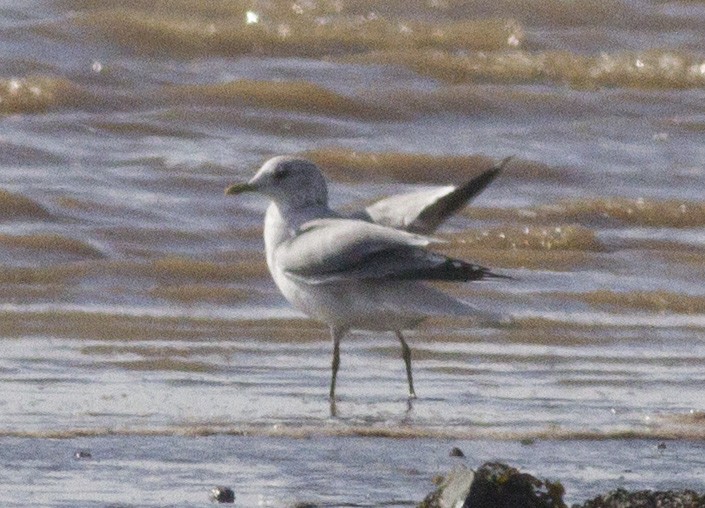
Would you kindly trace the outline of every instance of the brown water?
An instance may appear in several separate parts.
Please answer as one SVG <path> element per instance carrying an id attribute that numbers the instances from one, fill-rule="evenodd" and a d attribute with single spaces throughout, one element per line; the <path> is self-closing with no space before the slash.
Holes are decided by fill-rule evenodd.
<path id="1" fill-rule="evenodd" d="M 0 443 L 6 469 L 3 505 L 96 506 L 117 503 L 151 506 L 206 504 L 210 484 L 232 484 L 242 505 L 284 506 L 304 500 L 326 505 L 411 505 L 431 489 L 430 477 L 450 467 L 446 450 L 459 440 L 473 453 L 469 466 L 498 457 L 566 481 L 570 501 L 616 486 L 667 488 L 680 485 L 705 490 L 702 444 L 705 439 L 705 200 L 705 3 L 698 1 L 607 0 L 602 2 L 445 0 L 423 2 L 210 0 L 128 1 L 34 0 L 0 5 Z M 444 287 L 463 299 L 514 315 L 514 324 L 496 329 L 437 319 L 410 333 L 419 401 L 408 407 L 400 349 L 392 336 L 359 332 L 343 343 L 337 418 L 331 418 L 326 396 L 331 352 L 326 329 L 291 310 L 265 272 L 261 234 L 264 200 L 222 196 L 225 185 L 247 178 L 269 156 L 299 152 L 319 163 L 330 180 L 334 207 L 353 208 L 383 195 L 464 181 L 508 155 L 515 157 L 497 181 L 442 230 L 445 252 L 489 266 L 517 280 Z M 70 457 L 82 445 L 102 459 L 89 462 L 91 488 L 83 482 L 88 471 Z M 666 454 L 653 451 L 662 439 L 673 439 Z"/>

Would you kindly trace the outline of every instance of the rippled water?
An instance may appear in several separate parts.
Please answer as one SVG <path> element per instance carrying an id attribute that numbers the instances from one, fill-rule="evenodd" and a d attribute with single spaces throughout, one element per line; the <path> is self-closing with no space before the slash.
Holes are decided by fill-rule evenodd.
<path id="1" fill-rule="evenodd" d="M 286 506 L 295 502 L 409 505 L 433 488 L 429 478 L 450 468 L 446 449 L 461 441 L 473 467 L 493 458 L 512 460 L 540 476 L 564 479 L 573 502 L 615 486 L 705 489 L 703 460 L 705 356 L 705 143 L 705 2 L 610 0 L 604 2 L 445 0 L 421 2 L 346 0 L 256 1 L 35 1 L 0 4 L 0 435 L 5 505 L 73 506 L 206 504 L 208 488 L 220 482 L 234 486 L 240 505 Z M 300 153 L 319 163 L 331 181 L 333 205 L 350 209 L 388 194 L 463 182 L 509 154 L 515 157 L 495 183 L 443 229 L 443 251 L 514 276 L 514 281 L 446 286 L 447 290 L 480 306 L 493 307 L 516 317 L 513 325 L 495 328 L 437 319 L 410 333 L 419 399 L 408 406 L 402 359 L 394 337 L 360 332 L 344 342 L 335 419 L 326 400 L 330 358 L 327 330 L 290 309 L 266 274 L 260 233 L 265 203 L 255 197 L 225 198 L 225 186 L 248 177 L 268 156 Z M 73 461 L 74 449 L 90 447 L 93 460 Z M 663 439 L 671 439 L 666 454 L 654 450 Z"/>

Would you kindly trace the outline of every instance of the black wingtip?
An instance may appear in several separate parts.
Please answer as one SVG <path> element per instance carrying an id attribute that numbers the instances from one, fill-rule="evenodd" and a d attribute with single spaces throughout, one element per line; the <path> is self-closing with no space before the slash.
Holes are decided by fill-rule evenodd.
<path id="1" fill-rule="evenodd" d="M 515 158 L 515 155 L 511 155 L 509 156 L 504 158 L 500 163 L 496 165 L 500 171 L 501 170 L 505 168 L 504 167 Z"/>
<path id="2" fill-rule="evenodd" d="M 471 200 L 485 189 L 514 158 L 516 156 L 512 155 L 505 158 L 466 183 L 458 187 L 457 191 L 453 193 L 463 197 L 457 200 L 456 206 L 460 204 L 462 199 L 463 204 L 465 204 Z"/>
<path id="3" fill-rule="evenodd" d="M 515 157 L 515 155 L 511 155 L 506 157 L 499 162 L 493 165 L 486 173 L 490 173 L 494 177 L 498 175 Z"/>
<path id="4" fill-rule="evenodd" d="M 428 234 L 434 231 L 450 216 L 466 205 L 484 190 L 499 174 L 514 157 L 510 155 L 472 179 L 458 186 L 452 191 L 442 197 L 434 204 L 421 211 L 416 219 L 408 226 L 407 230 L 415 233 Z"/>
<path id="5" fill-rule="evenodd" d="M 483 278 L 492 279 L 499 279 L 510 280 L 514 281 L 518 280 L 517 278 L 507 275 L 495 273 L 488 270 L 485 274 Z"/>

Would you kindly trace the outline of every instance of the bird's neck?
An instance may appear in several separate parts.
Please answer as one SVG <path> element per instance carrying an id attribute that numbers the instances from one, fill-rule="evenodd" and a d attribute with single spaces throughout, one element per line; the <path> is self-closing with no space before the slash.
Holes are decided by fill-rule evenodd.
<path id="1" fill-rule="evenodd" d="M 264 238 L 267 261 L 271 271 L 273 267 L 273 256 L 276 249 L 279 245 L 295 236 L 300 227 L 307 222 L 316 219 L 336 217 L 339 216 L 326 206 L 314 205 L 307 207 L 298 207 L 295 209 L 288 208 L 276 202 L 272 202 L 266 211 L 264 227 Z"/>
<path id="2" fill-rule="evenodd" d="M 270 222 L 270 226 L 277 228 L 282 228 L 288 237 L 294 236 L 301 226 L 307 222 L 317 219 L 334 217 L 338 216 L 324 204 L 313 203 L 309 205 L 292 207 L 285 204 L 274 201 L 270 205 L 267 211 L 265 223 L 265 228 Z"/>
<path id="3" fill-rule="evenodd" d="M 264 228 L 264 238 L 266 259 L 269 270 L 274 276 L 274 264 L 273 260 L 275 251 L 278 246 L 289 238 L 289 233 L 285 223 L 282 218 L 281 213 L 277 205 L 273 201 L 267 209 L 265 217 Z"/>

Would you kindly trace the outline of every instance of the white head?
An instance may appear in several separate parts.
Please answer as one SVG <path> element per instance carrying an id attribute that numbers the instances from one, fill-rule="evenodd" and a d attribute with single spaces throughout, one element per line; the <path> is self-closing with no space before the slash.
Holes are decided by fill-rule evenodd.
<path id="1" fill-rule="evenodd" d="M 270 198 L 278 204 L 287 208 L 299 208 L 318 205 L 326 207 L 328 200 L 327 184 L 319 168 L 311 161 L 291 156 L 277 156 L 266 161 L 252 179 L 248 183 L 235 184 L 227 188 L 225 192 L 228 196 L 245 192 L 258 192 Z"/>

